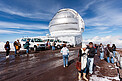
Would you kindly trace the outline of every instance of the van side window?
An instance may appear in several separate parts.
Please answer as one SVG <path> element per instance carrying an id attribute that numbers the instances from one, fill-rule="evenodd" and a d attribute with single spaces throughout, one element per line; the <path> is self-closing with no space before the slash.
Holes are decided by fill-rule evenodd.
<path id="1" fill-rule="evenodd" d="M 27 40 L 25 39 L 20 40 L 25 42 Z"/>
<path id="2" fill-rule="evenodd" d="M 32 39 L 31 42 L 34 42 L 34 39 Z"/>
<path id="3" fill-rule="evenodd" d="M 55 40 L 51 39 L 50 42 L 53 42 Z"/>

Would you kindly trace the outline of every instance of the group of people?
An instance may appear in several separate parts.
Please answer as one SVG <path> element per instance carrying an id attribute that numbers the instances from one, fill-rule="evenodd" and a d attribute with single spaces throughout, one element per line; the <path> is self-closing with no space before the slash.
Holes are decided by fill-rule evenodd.
<path id="1" fill-rule="evenodd" d="M 89 80 L 86 78 L 86 73 L 89 68 L 89 74 L 90 76 L 93 72 L 93 66 L 95 53 L 95 49 L 92 42 L 90 42 L 89 45 L 85 45 L 83 42 L 82 47 L 83 48 L 79 49 L 79 53 L 78 58 L 79 56 L 79 61 L 81 64 L 81 70 L 78 71 L 79 76 L 78 77 L 79 80 L 81 80 L 81 76 L 83 72 L 83 79 L 87 81 Z"/>
<path id="2" fill-rule="evenodd" d="M 55 50 L 55 46 L 56 44 L 54 40 L 51 46 L 51 44 L 49 40 L 48 40 L 46 44 L 47 48 L 50 49 L 52 48 L 53 52 Z"/>
<path id="3" fill-rule="evenodd" d="M 107 44 L 107 46 L 105 49 L 102 43 L 100 43 L 100 45 L 95 44 L 95 47 L 92 42 L 89 42 L 89 45 L 85 45 L 83 42 L 82 47 L 83 48 L 79 49 L 79 53 L 78 56 L 79 60 L 78 60 L 81 65 L 80 66 L 80 70 L 78 70 L 78 79 L 81 80 L 81 76 L 83 72 L 83 76 L 82 76 L 84 80 L 88 81 L 88 79 L 86 77 L 86 72 L 89 71 L 89 73 L 87 74 L 92 75 L 93 73 L 93 69 L 94 57 L 96 53 L 97 55 L 98 49 L 100 53 L 100 59 L 103 60 L 104 58 L 105 53 L 107 57 L 107 62 L 110 63 L 110 59 L 111 59 L 111 63 L 115 63 L 114 62 L 113 58 L 115 57 L 116 49 L 116 47 L 114 43 L 112 47 L 110 47 L 110 44 Z M 60 52 L 61 54 L 62 52 L 63 58 L 63 66 L 66 67 L 68 66 L 69 49 L 65 46 L 67 45 L 64 45 Z"/>
<path id="4" fill-rule="evenodd" d="M 79 60 L 78 60 L 81 64 L 80 68 L 82 69 L 78 70 L 78 79 L 81 80 L 81 76 L 83 72 L 83 79 L 87 81 L 89 80 L 86 78 L 86 73 L 89 68 L 89 73 L 87 74 L 92 75 L 93 71 L 94 55 L 95 57 L 95 55 L 98 51 L 99 49 L 100 55 L 100 59 L 103 60 L 104 60 L 105 53 L 107 57 L 107 62 L 110 63 L 110 59 L 111 59 L 111 63 L 114 63 L 114 59 L 116 52 L 116 47 L 114 43 L 112 47 L 110 47 L 110 44 L 107 44 L 107 45 L 105 48 L 101 42 L 100 45 L 96 45 L 95 43 L 95 47 L 92 42 L 89 42 L 89 45 L 85 45 L 83 42 L 82 47 L 80 50 L 79 48 L 79 52 L 78 56 Z M 62 49 L 61 49 L 60 53 L 62 53 L 63 57 L 63 64 L 64 68 L 67 67 L 68 67 L 68 60 L 69 54 L 69 50 L 66 46 L 66 44 L 64 44 Z M 18 41 L 20 40 L 18 40 L 14 42 L 15 51 L 15 55 L 19 53 L 21 46 L 20 42 Z M 7 41 L 5 45 L 6 54 L 6 58 L 9 58 L 10 46 L 9 41 Z M 26 52 L 28 55 L 29 51 L 29 44 L 30 46 L 29 40 L 27 40 L 24 46 L 25 49 L 27 49 Z M 52 44 L 52 50 L 54 50 L 55 42 Z M 50 44 L 51 43 L 47 42 L 47 46 L 50 46 Z"/>
<path id="5" fill-rule="evenodd" d="M 19 55 L 21 46 L 21 42 L 20 44 L 19 40 L 18 40 L 13 43 L 15 50 L 15 56 Z M 10 48 L 11 50 L 10 46 L 9 41 L 7 41 L 4 47 L 6 51 L 6 59 L 9 58 Z M 24 49 L 28 49 L 26 51 L 27 54 L 29 54 L 29 44 L 30 46 L 29 40 L 27 40 L 24 46 Z"/>
<path id="6" fill-rule="evenodd" d="M 111 59 L 111 63 L 114 63 L 114 60 L 116 52 L 116 47 L 114 43 L 111 48 L 110 45 L 111 44 L 106 44 L 108 45 L 104 48 L 105 47 L 101 44 L 103 43 L 101 43 L 98 49 L 99 51 L 100 49 L 100 59 L 103 60 L 104 60 L 105 53 L 107 57 L 107 61 L 109 64 Z"/>
<path id="7" fill-rule="evenodd" d="M 20 44 L 19 40 L 18 40 L 13 43 L 15 50 L 15 56 L 19 55 L 21 46 L 21 42 Z M 10 46 L 9 41 L 7 41 L 4 47 L 6 51 L 6 58 L 9 58 L 10 48 Z M 49 49 L 52 47 L 52 50 L 55 50 L 55 44 L 56 46 L 55 40 L 52 44 L 52 45 L 51 47 L 51 42 L 50 44 L 49 39 L 46 44 L 46 45 L 48 48 Z M 25 44 L 24 47 L 25 50 L 26 48 L 26 53 L 29 54 L 29 48 L 30 50 L 29 45 L 30 47 L 29 39 L 28 39 Z"/>
<path id="8" fill-rule="evenodd" d="M 85 44 L 82 44 L 82 47 L 79 51 L 79 56 L 78 54 L 79 60 L 80 63 L 81 61 L 81 70 L 77 73 L 79 74 L 78 79 L 81 80 L 81 73 L 83 73 L 83 79 L 85 79 L 87 81 L 89 80 L 86 78 L 86 72 L 89 67 L 89 73 L 92 74 L 93 72 L 93 65 L 94 61 L 95 49 L 93 46 L 93 44 L 91 41 L 87 47 Z M 61 52 L 63 56 L 63 60 L 64 66 L 63 64 L 64 68 L 67 67 L 68 67 L 68 60 L 69 54 L 69 50 L 66 46 L 65 43 L 63 47 L 60 52 L 60 54 Z"/>

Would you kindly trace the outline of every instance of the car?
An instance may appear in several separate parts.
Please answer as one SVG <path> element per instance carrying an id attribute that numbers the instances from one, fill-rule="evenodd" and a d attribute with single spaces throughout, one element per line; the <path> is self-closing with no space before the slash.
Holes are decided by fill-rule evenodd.
<path id="1" fill-rule="evenodd" d="M 50 43 L 52 47 L 53 42 L 55 42 L 55 47 L 59 49 L 63 47 L 64 44 L 63 41 L 58 40 L 60 39 L 51 38 L 48 38 L 44 39 L 46 45 L 47 41 L 51 42 Z"/>
<path id="2" fill-rule="evenodd" d="M 30 49 L 34 49 L 34 51 L 37 51 L 39 49 L 46 49 L 46 45 L 44 41 L 43 43 L 43 40 L 39 38 L 24 38 L 20 39 L 20 42 L 23 47 L 28 39 L 29 40 L 30 46 L 29 45 Z"/>
<path id="3" fill-rule="evenodd" d="M 74 45 L 72 43 L 65 41 L 62 42 L 66 44 L 66 46 L 70 47 L 74 47 Z"/>
<path id="4" fill-rule="evenodd" d="M 58 39 L 54 42 L 56 42 L 56 45 L 55 45 L 58 49 L 62 48 L 65 43 L 62 43 L 64 42 Z"/>

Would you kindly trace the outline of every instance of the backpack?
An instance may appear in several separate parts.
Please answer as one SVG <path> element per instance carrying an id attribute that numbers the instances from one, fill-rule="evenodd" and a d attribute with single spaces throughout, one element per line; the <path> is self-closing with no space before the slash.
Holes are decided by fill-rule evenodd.
<path id="1" fill-rule="evenodd" d="M 14 47 L 18 50 L 19 48 L 19 46 Z"/>
<path id="2" fill-rule="evenodd" d="M 26 43 L 25 42 L 24 49 L 27 49 L 29 45 Z"/>

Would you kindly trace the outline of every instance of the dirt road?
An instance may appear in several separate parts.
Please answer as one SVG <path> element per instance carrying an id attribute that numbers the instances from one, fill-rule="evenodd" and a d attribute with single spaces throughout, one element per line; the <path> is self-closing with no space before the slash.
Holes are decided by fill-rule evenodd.
<path id="1" fill-rule="evenodd" d="M 77 56 L 79 47 L 75 48 L 71 48 L 70 51 L 69 63 L 69 67 L 65 68 L 63 68 L 63 62 L 62 55 L 58 52 L 60 52 L 60 50 L 52 51 L 51 50 L 41 51 L 36 53 L 32 52 L 28 55 L 21 53 L 21 55 L 15 57 L 11 52 L 10 58 L 6 60 L 5 57 L 5 53 L 1 53 L 0 56 L 0 81 L 78 81 L 77 78 L 77 71 L 75 67 L 75 63 L 77 60 Z M 109 63 L 109 64 L 104 60 L 105 61 L 100 61 L 98 55 L 95 56 L 94 69 L 94 74 L 91 76 L 86 76 L 92 81 L 120 81 L 118 73 L 116 68 L 115 65 Z"/>

